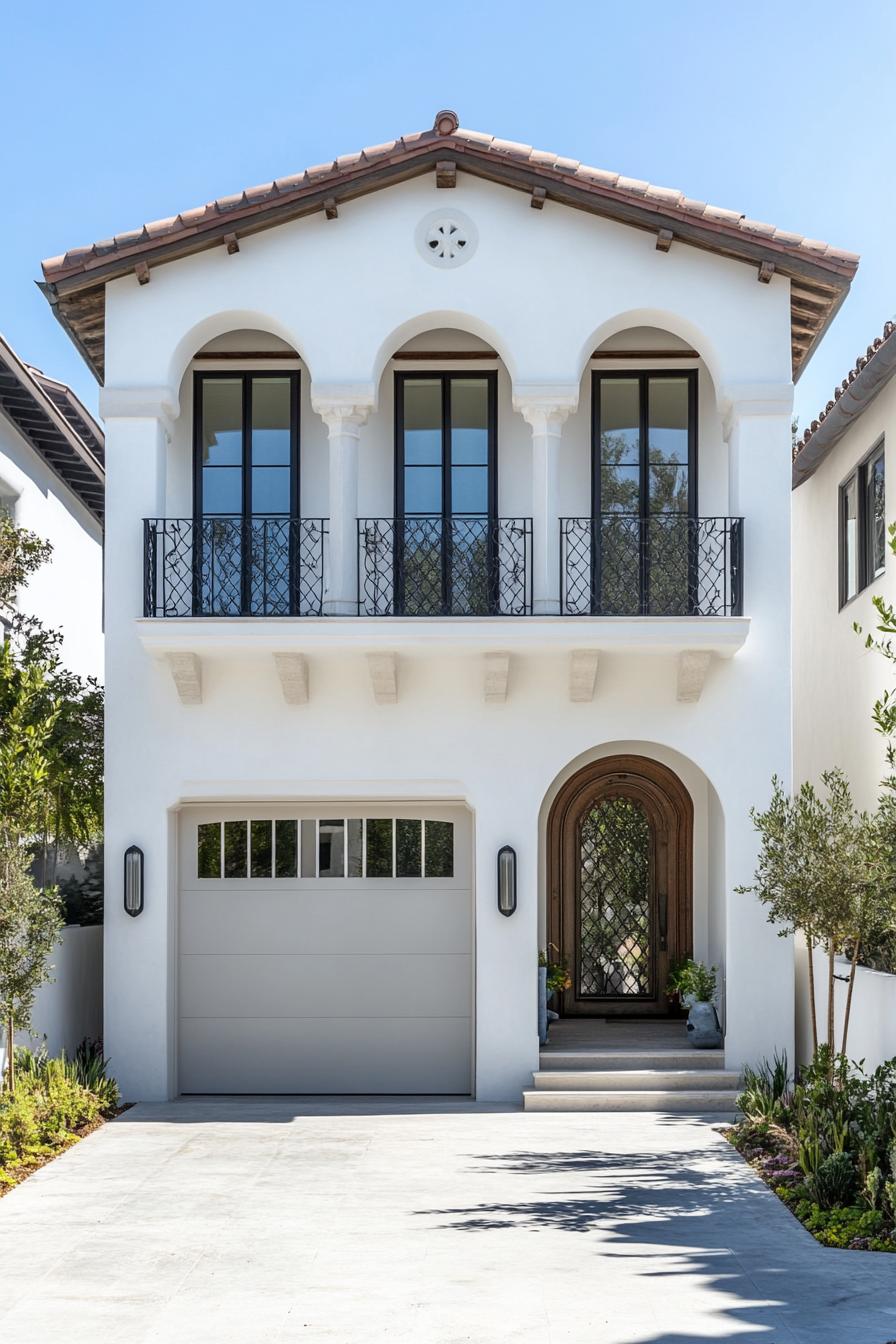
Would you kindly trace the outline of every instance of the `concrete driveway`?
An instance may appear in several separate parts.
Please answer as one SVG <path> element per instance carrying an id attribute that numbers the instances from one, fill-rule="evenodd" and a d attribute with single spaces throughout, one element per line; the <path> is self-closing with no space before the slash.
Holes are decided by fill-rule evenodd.
<path id="1" fill-rule="evenodd" d="M 498 1341 L 520 1344 L 674 1344 L 711 1339 L 838 1344 L 881 1344 L 896 1338 L 896 1257 L 826 1250 L 812 1240 L 707 1123 L 669 1116 L 528 1114 L 460 1103 L 339 1103 L 237 1100 L 136 1107 L 0 1199 L 0 1339 L 25 1343 L 179 1344 L 334 1341 L 345 1344 L 390 1340 L 434 1344 Z"/>

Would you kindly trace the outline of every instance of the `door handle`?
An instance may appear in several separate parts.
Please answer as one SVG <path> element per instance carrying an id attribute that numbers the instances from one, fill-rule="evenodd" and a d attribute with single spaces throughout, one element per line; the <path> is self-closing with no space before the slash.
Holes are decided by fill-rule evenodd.
<path id="1" fill-rule="evenodd" d="M 664 953 L 667 949 L 667 926 L 668 904 L 667 894 L 664 892 L 659 894 L 658 898 L 659 908 L 659 938 L 660 946 L 659 950 Z"/>

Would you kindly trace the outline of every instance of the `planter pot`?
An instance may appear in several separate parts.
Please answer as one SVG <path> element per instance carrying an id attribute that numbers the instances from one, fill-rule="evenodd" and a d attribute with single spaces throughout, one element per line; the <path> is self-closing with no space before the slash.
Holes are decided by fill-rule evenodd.
<path id="1" fill-rule="evenodd" d="M 689 1042 L 696 1049 L 709 1049 L 721 1047 L 722 1042 L 722 1033 L 715 1007 L 711 1002 L 699 1002 L 691 1000 L 689 1008 L 687 1027 Z"/>
<path id="2" fill-rule="evenodd" d="M 538 966 L 538 1033 L 540 1045 L 546 1044 L 548 1035 L 547 980 L 547 967 Z"/>

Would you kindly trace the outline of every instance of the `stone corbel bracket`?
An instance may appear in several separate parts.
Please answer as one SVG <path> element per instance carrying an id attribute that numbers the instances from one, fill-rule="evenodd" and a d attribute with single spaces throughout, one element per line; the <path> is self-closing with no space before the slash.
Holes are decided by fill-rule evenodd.
<path id="1" fill-rule="evenodd" d="M 309 701 L 309 681 L 307 660 L 303 654 L 295 653 L 275 653 L 273 657 L 285 703 L 293 705 L 303 705 Z"/>
<path id="2" fill-rule="evenodd" d="M 506 703 L 508 688 L 510 665 L 510 654 L 506 652 L 489 652 L 484 655 L 483 663 L 484 681 L 484 701 L 489 704 L 501 704 Z"/>
<path id="3" fill-rule="evenodd" d="M 367 653 L 368 669 L 375 702 L 379 704 L 397 704 L 398 696 L 397 667 L 397 656 L 391 652 Z"/>
<path id="4" fill-rule="evenodd" d="M 569 676 L 569 700 L 574 703 L 588 703 L 593 700 L 598 669 L 599 655 L 598 650 L 575 650 L 570 653 Z"/>
<path id="5" fill-rule="evenodd" d="M 700 699 L 708 670 L 713 656 L 710 651 L 692 651 L 684 650 L 678 654 L 677 673 L 677 700 L 682 703 L 695 703 Z"/>
<path id="6" fill-rule="evenodd" d="M 189 652 L 167 653 L 167 662 L 177 691 L 182 704 L 190 706 L 202 704 L 202 680 L 200 659 L 195 653 Z"/>

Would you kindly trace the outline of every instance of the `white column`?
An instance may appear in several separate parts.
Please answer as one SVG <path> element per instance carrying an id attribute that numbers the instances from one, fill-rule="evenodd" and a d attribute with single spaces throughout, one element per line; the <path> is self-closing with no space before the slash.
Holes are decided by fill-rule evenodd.
<path id="1" fill-rule="evenodd" d="M 329 439 L 329 541 L 324 579 L 324 612 L 328 615 L 357 615 L 358 515 L 358 448 L 361 428 L 374 404 L 372 392 L 360 397 L 355 387 L 342 391 L 330 387 L 325 392 L 312 387 L 312 405 L 327 426 Z"/>
<path id="2" fill-rule="evenodd" d="M 748 814 L 751 806 L 765 806 L 770 796 L 772 775 L 777 775 L 787 790 L 791 785 L 790 565 L 791 439 L 792 388 L 788 386 L 737 387 L 726 399 L 725 436 L 729 444 L 729 494 L 731 515 L 744 517 L 742 589 L 744 614 L 753 626 L 747 643 L 731 672 L 745 659 L 740 706 L 743 721 L 750 724 L 749 749 L 743 750 L 730 777 L 717 780 L 725 815 L 725 904 L 726 1066 L 734 1069 L 772 1055 L 774 1049 L 786 1048 L 792 1059 L 794 1032 L 794 965 L 792 940 L 779 938 L 755 895 L 736 893 L 736 887 L 752 883 L 759 841 Z M 756 969 L 762 967 L 762 1012 L 756 1012 Z"/>
<path id="3" fill-rule="evenodd" d="M 144 564 L 143 518 L 166 515 L 166 460 L 177 404 L 176 394 L 165 389 L 105 389 L 99 399 L 105 424 L 106 473 L 105 608 L 105 799 L 104 1042 L 125 1098 L 164 1101 L 173 1090 L 173 962 L 170 938 L 176 911 L 170 884 L 171 847 L 166 799 L 157 778 L 161 748 L 156 713 L 159 671 L 138 641 L 138 618 L 143 618 Z M 123 908 L 122 872 L 124 850 L 134 843 L 145 853 L 144 911 L 136 918 L 128 917 Z M 164 692 L 173 696 L 173 688 L 164 681 Z"/>
<path id="4" fill-rule="evenodd" d="M 533 609 L 535 614 L 548 615 L 559 614 L 560 608 L 559 446 L 562 426 L 570 412 L 576 409 L 578 401 L 578 385 L 531 387 L 523 385 L 514 388 L 513 407 L 522 414 L 532 431 Z"/>

